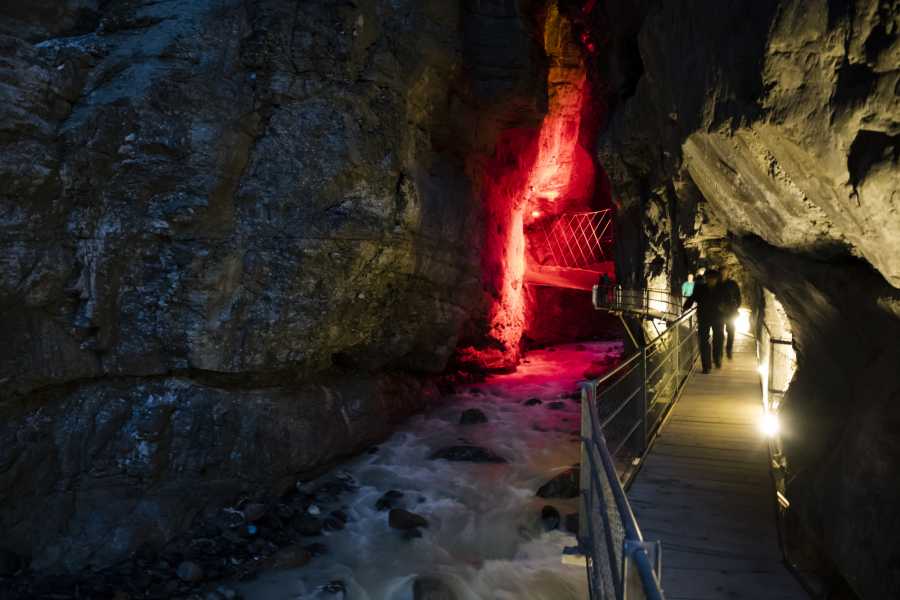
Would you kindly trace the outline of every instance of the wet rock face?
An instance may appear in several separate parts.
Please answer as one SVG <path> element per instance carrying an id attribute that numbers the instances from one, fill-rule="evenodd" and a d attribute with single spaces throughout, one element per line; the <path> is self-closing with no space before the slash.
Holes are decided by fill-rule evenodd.
<path id="1" fill-rule="evenodd" d="M 161 545 L 189 524 L 200 511 L 220 506 L 223 499 L 266 492 L 278 494 L 293 486 L 299 473 L 310 472 L 338 456 L 357 451 L 389 432 L 392 418 L 415 411 L 429 391 L 402 378 L 383 377 L 351 383 L 327 382 L 274 390 L 231 390 L 205 387 L 186 379 L 168 379 L 157 382 L 98 383 L 80 388 L 52 406 L 45 406 L 17 421 L 5 422 L 0 432 L 7 467 L 0 476 L 0 523 L 6 533 L 3 541 L 13 550 L 31 557 L 33 569 L 56 568 L 75 570 L 86 565 L 106 565 L 147 545 Z M 249 517 L 260 518 L 259 510 L 248 506 Z M 321 531 L 322 521 L 309 517 Z"/>
<path id="2" fill-rule="evenodd" d="M 542 81 L 539 60 L 534 57 L 528 19 L 497 20 L 488 2 L 461 3 L 372 0 L 342 6 L 329 1 L 241 0 L 184 2 L 41 0 L 0 8 L 0 330 L 0 414 L 3 418 L 1 525 L 10 533 L 0 544 L 46 569 L 74 569 L 109 562 L 141 545 L 166 540 L 208 501 L 221 501 L 254 486 L 269 487 L 376 441 L 391 421 L 425 404 L 419 386 L 381 372 L 442 370 L 480 294 L 479 202 L 465 161 L 493 147 L 492 133 L 539 109 L 532 83 Z M 516 50 L 514 58 L 490 55 L 496 45 Z"/>
<path id="3" fill-rule="evenodd" d="M 467 235 L 477 210 L 458 162 L 433 148 L 451 119 L 442 102 L 463 59 L 457 38 L 438 39 L 429 29 L 458 27 L 459 14 L 434 4 L 401 10 L 373 2 L 353 12 L 322 3 L 272 2 L 244 3 L 118 3 L 99 16 L 97 29 L 82 36 L 51 38 L 36 45 L 5 37 L 5 77 L 13 81 L 5 107 L 3 233 L 7 257 L 0 272 L 0 300 L 14 308 L 3 313 L 3 328 L 14 333 L 0 360 L 7 390 L 20 393 L 78 378 L 114 375 L 152 375 L 185 368 L 239 374 L 290 371 L 295 375 L 315 373 L 337 361 L 376 369 L 389 363 L 431 370 L 442 368 L 478 277 L 476 248 Z M 403 308 L 405 319 L 385 319 Z"/>
<path id="4" fill-rule="evenodd" d="M 620 204 L 619 265 L 625 280 L 660 285 L 678 283 L 699 258 L 735 267 L 740 277 L 767 287 L 784 304 L 796 341 L 800 363 L 784 410 L 798 434 L 788 445 L 788 459 L 799 470 L 791 485 L 791 502 L 814 540 L 862 597 L 883 598 L 899 585 L 885 573 L 896 573 L 891 540 L 900 534 L 883 497 L 895 503 L 895 495 L 883 489 L 881 474 L 900 466 L 896 429 L 885 425 L 896 421 L 896 365 L 900 352 L 896 290 L 900 285 L 900 227 L 897 136 L 900 132 L 900 98 L 896 93 L 900 62 L 896 6 L 875 0 L 848 2 L 769 0 L 750 4 L 609 2 L 610 21 L 620 24 L 612 34 L 609 70 L 616 107 L 600 152 Z M 885 527 L 879 534 L 869 526 L 876 521 Z"/>

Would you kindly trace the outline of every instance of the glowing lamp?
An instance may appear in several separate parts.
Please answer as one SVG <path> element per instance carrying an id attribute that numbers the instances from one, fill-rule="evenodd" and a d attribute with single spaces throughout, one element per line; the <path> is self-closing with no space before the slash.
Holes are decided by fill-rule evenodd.
<path id="1" fill-rule="evenodd" d="M 765 411 L 760 419 L 759 426 L 760 431 L 767 437 L 774 437 L 780 432 L 780 424 L 777 416 L 774 412 Z"/>
<path id="2" fill-rule="evenodd" d="M 535 210 L 531 212 L 531 216 L 535 218 L 539 217 L 541 214 L 541 212 L 537 210 Z"/>
<path id="3" fill-rule="evenodd" d="M 746 308 L 739 308 L 738 315 L 734 320 L 735 329 L 738 333 L 749 334 L 751 330 L 750 315 L 750 310 Z"/>

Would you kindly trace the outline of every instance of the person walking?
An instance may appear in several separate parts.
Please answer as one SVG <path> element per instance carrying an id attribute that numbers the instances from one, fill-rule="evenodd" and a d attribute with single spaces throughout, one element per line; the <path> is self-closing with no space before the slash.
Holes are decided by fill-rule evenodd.
<path id="1" fill-rule="evenodd" d="M 701 358 L 702 372 L 708 375 L 714 363 L 716 368 L 721 368 L 722 362 L 724 330 L 723 313 L 721 308 L 723 298 L 719 272 L 714 269 L 708 269 L 705 274 L 703 282 L 695 284 L 692 295 L 685 302 L 683 308 L 685 312 L 697 303 L 698 334 Z M 712 348 L 710 348 L 710 330 L 712 334 Z"/>
<path id="2" fill-rule="evenodd" d="M 681 290 L 683 298 L 688 298 L 692 295 L 694 288 L 694 276 L 692 272 L 687 275 L 687 279 L 682 285 Z"/>
<path id="3" fill-rule="evenodd" d="M 742 299 L 739 285 L 732 279 L 726 276 L 720 285 L 721 289 L 721 301 L 720 308 L 724 321 L 726 334 L 725 339 L 725 355 L 730 361 L 733 357 L 733 351 L 736 328 L 736 323 Z"/>

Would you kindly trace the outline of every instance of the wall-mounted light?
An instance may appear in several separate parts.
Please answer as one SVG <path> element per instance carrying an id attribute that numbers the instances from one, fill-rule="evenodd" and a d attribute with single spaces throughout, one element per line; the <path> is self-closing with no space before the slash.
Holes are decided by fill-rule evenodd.
<path id="1" fill-rule="evenodd" d="M 776 413 L 768 411 L 763 411 L 759 424 L 759 428 L 762 433 L 768 437 L 775 437 L 780 432 L 780 425 L 778 417 Z"/>
<path id="2" fill-rule="evenodd" d="M 535 218 L 540 217 L 541 213 L 540 211 L 536 210 L 535 210 L 531 212 L 531 216 Z"/>
<path id="3" fill-rule="evenodd" d="M 741 307 L 739 308 L 737 317 L 735 317 L 734 322 L 735 328 L 738 333 L 745 334 L 749 334 L 751 330 L 750 311 L 748 308 Z"/>

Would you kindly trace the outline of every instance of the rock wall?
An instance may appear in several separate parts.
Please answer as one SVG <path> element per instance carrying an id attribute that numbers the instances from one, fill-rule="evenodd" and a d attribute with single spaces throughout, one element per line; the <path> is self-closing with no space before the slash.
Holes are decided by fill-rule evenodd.
<path id="1" fill-rule="evenodd" d="M 109 563 L 141 546 L 167 538 L 206 505 L 264 488 L 271 489 L 373 441 L 396 419 L 427 403 L 429 389 L 413 380 L 441 370 L 454 349 L 461 325 L 477 308 L 481 291 L 478 156 L 491 153 L 499 130 L 538 119 L 545 76 L 528 3 L 497 0 L 443 1 L 370 0 L 348 3 L 276 0 L 156 1 L 39 0 L 0 8 L 0 328 L 6 333 L 0 352 L 0 410 L 4 423 L 0 448 L 1 548 L 29 557 L 37 569 L 68 570 Z"/>
<path id="2" fill-rule="evenodd" d="M 613 28 L 607 65 L 614 112 L 600 151 L 620 207 L 619 268 L 627 281 L 674 284 L 700 259 L 740 264 L 744 276 L 766 287 L 783 304 L 793 330 L 799 365 L 784 411 L 791 428 L 785 447 L 795 475 L 788 495 L 807 532 L 853 589 L 864 598 L 890 597 L 900 586 L 900 556 L 893 541 L 900 533 L 891 473 L 900 468 L 896 364 L 900 363 L 897 301 L 900 231 L 900 183 L 898 135 L 900 131 L 900 37 L 900 12 L 895 1 L 766 0 L 759 2 L 645 2 L 610 1 L 606 6 Z"/>

